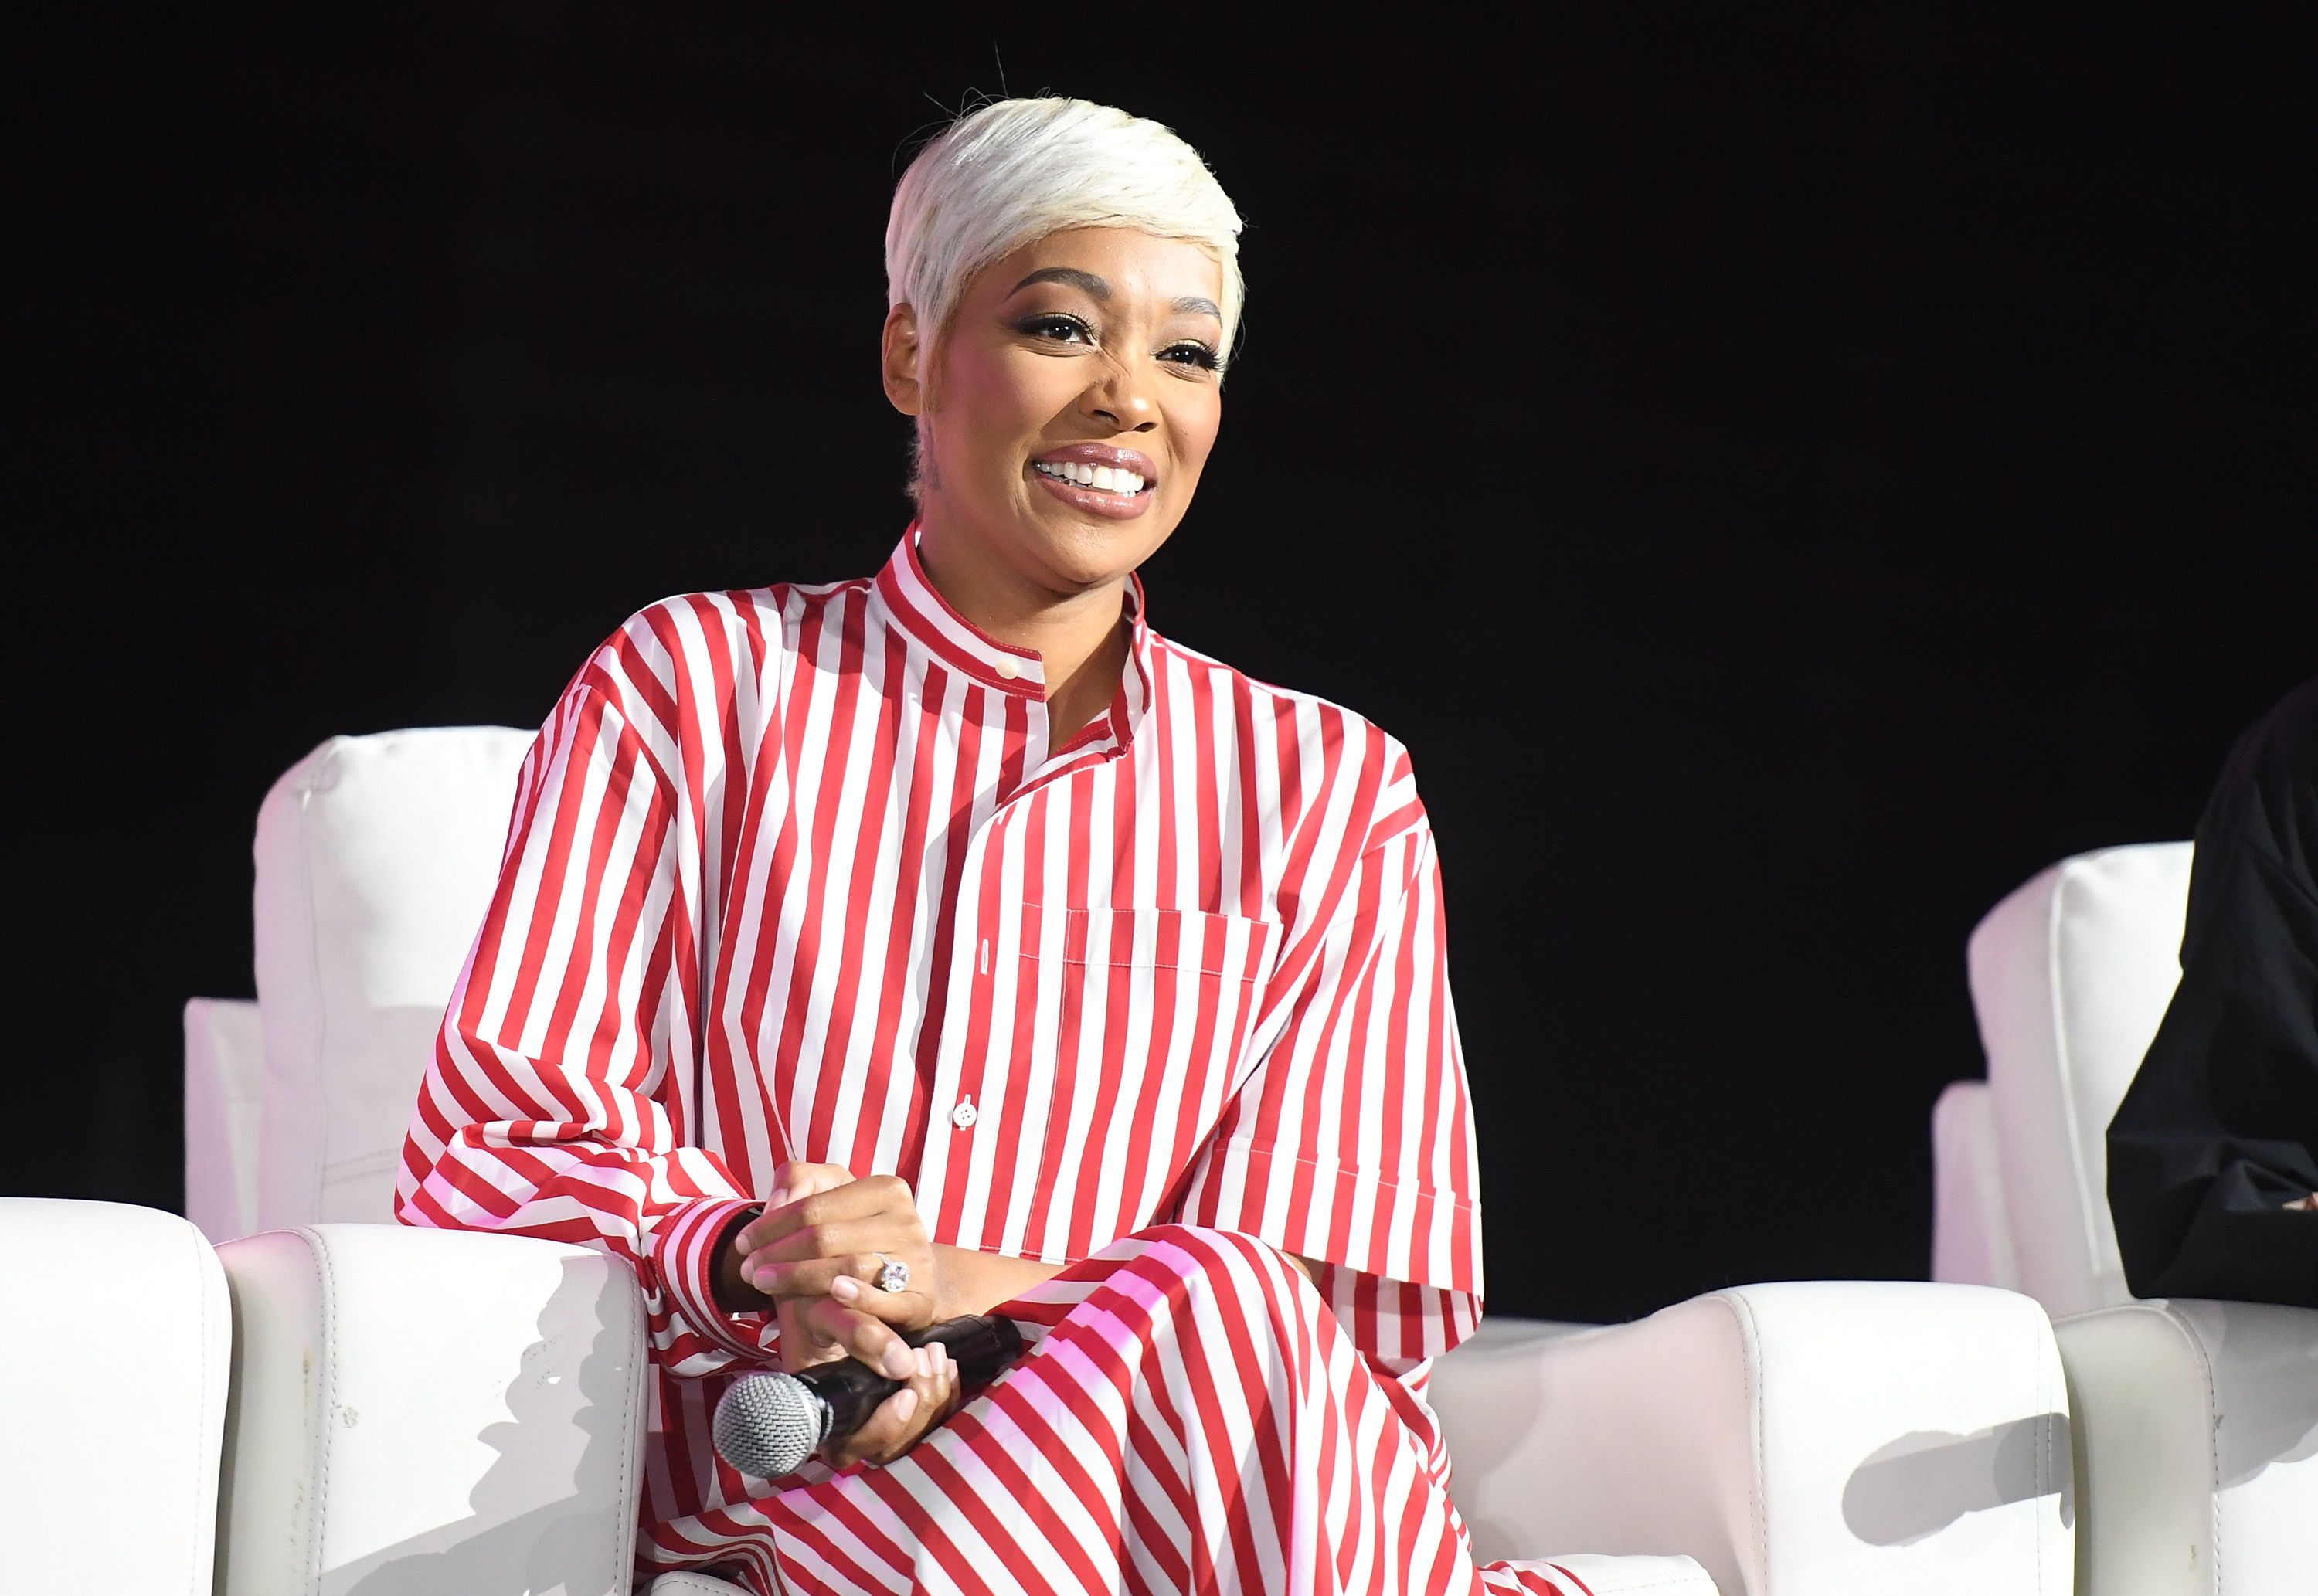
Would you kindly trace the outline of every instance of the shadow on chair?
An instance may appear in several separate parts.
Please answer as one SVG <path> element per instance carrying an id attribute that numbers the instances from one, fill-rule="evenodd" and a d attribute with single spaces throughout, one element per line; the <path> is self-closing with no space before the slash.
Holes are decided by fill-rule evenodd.
<path id="1" fill-rule="evenodd" d="M 2075 1519 L 2068 1416 L 2049 1412 L 2006 1422 L 1966 1435 L 1917 1431 L 1876 1449 L 1852 1474 L 1842 1494 L 1845 1523 L 1860 1540 L 1882 1547 L 1910 1544 L 1943 1530 L 1968 1514 L 2046 1495 L 2055 1476 L 2061 1481 L 2061 1521 L 2072 1529 Z"/>
<path id="2" fill-rule="evenodd" d="M 597 1312 L 602 1299 L 566 1264 L 566 1288 L 554 1292 L 538 1323 L 539 1340 L 526 1349 L 503 1394 L 508 1418 L 484 1429 L 476 1439 L 497 1455 L 470 1493 L 471 1515 L 325 1572 L 321 1588 L 329 1596 L 438 1596 L 459 1592 L 588 1592 L 600 1575 L 601 1529 L 561 1504 L 538 1508 L 541 1470 L 559 1457 L 580 1457 L 570 1500 L 601 1502 L 625 1498 L 615 1476 L 630 1465 L 622 1439 L 630 1372 L 621 1354 L 628 1340 L 625 1326 L 606 1323 Z M 588 1348 L 572 1378 L 554 1376 L 549 1348 L 583 1344 Z M 574 1448 L 569 1437 L 575 1430 L 591 1438 L 584 1448 Z M 359 1423 L 359 1415 L 346 1412 L 340 1422 Z"/>

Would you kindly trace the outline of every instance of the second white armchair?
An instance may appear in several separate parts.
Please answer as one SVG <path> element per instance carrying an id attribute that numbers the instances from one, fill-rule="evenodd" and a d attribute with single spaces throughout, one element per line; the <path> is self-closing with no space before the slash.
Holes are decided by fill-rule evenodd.
<path id="1" fill-rule="evenodd" d="M 2279 1596 L 2318 1584 L 2318 1311 L 2255 1305 L 2133 1299 L 2125 1282 L 2106 1197 L 2106 1128 L 2151 1043 L 2178 981 L 2192 845 L 2170 843 L 2111 848 L 2063 860 L 2010 893 L 1974 930 L 1969 951 L 1970 982 L 1988 1061 L 1988 1080 L 1952 1085 L 1936 1110 L 1936 1275 L 2017 1288 L 2038 1298 L 2053 1316 L 2074 1407 L 2081 1517 L 2079 1589 L 2095 1596 Z"/>

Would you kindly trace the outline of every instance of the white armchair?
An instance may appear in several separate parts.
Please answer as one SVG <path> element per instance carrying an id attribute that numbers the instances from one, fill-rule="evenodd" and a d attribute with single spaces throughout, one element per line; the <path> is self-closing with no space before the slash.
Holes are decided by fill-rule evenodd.
<path id="1" fill-rule="evenodd" d="M 1455 1492 L 1485 1556 L 1538 1556 L 1568 1546 L 1626 1556 L 1568 1559 L 1592 1590 L 1793 1596 L 2062 1591 L 2071 1576 L 2066 1396 L 2048 1323 L 2034 1304 L 2011 1293 L 1898 1282 L 1738 1287 L 1673 1307 L 1638 1324 L 1576 1332 L 1497 1317 L 1436 1369 L 1432 1388 L 1458 1462 Z M 386 1218 L 394 1161 L 438 1018 L 490 890 L 526 734 L 463 728 L 332 740 L 286 775 L 265 801 L 257 835 L 257 975 L 262 1008 L 202 1000 L 188 1007 L 187 1098 L 220 1133 L 187 1145 L 189 1203 L 213 1237 L 264 1226 Z M 516 1451 L 535 1485 L 517 1492 L 506 1465 L 507 1502 L 552 1502 L 558 1480 L 607 1477 L 598 1455 L 617 1426 L 584 1430 L 560 1410 Z M 393 1529 L 343 1542 L 347 1557 L 448 1556 L 485 1521 L 457 1489 L 397 1513 Z M 294 1277 L 296 1249 L 265 1235 L 222 1250 L 229 1262 L 263 1244 L 270 1278 Z M 411 1458 L 436 1447 L 481 1453 L 436 1426 L 393 1444 Z M 655 1592 L 722 1590 L 700 1576 L 669 1577 Z M 505 1508 L 507 1521 L 544 1525 L 544 1508 Z M 476 1247 L 519 1245 L 504 1238 L 462 1237 Z M 263 1126 L 247 1134 L 253 1100 Z"/>
<path id="2" fill-rule="evenodd" d="M 1972 933 L 1967 963 L 1988 1064 L 1988 1080 L 1952 1084 L 1935 1110 L 1935 1278 L 2008 1287 L 2036 1297 L 2053 1315 L 2077 1421 L 2080 1589 L 2098 1596 L 2262 1596 L 2318 1585 L 2318 1312 L 2253 1305 L 2133 1299 L 2127 1287 L 2106 1196 L 2106 1132 L 2177 985 L 2192 846 L 2178 843 L 2117 847 L 2065 859 L 2005 898 Z"/>

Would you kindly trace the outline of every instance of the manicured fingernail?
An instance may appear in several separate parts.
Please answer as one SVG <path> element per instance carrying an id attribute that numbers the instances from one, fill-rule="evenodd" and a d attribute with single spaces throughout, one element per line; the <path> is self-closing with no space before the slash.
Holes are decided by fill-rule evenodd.
<path id="1" fill-rule="evenodd" d="M 921 1347 L 917 1349 L 918 1355 L 918 1377 L 931 1377 L 937 1366 L 937 1353 L 933 1349 Z"/>
<path id="2" fill-rule="evenodd" d="M 890 1345 L 882 1360 L 882 1367 L 888 1377 L 897 1380 L 908 1380 L 919 1368 L 916 1349 L 897 1340 Z"/>
<path id="3" fill-rule="evenodd" d="M 849 1277 L 840 1276 L 835 1278 L 831 1288 L 831 1295 L 841 1302 L 850 1303 L 855 1301 L 861 1296 L 861 1287 L 858 1282 Z"/>
<path id="4" fill-rule="evenodd" d="M 785 1186 L 775 1189 L 767 1199 L 767 1206 L 768 1209 L 779 1207 L 786 1205 L 789 1199 L 788 1190 Z"/>
<path id="5" fill-rule="evenodd" d="M 896 1395 L 894 1410 L 898 1418 L 907 1420 L 913 1414 L 918 1404 L 918 1395 L 915 1390 L 905 1388 Z"/>

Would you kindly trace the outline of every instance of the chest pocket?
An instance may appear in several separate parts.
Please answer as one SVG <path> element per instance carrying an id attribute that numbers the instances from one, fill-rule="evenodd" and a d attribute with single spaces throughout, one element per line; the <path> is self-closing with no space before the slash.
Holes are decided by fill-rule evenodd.
<path id="1" fill-rule="evenodd" d="M 1216 1123 L 1240 1076 L 1244 1051 L 1280 937 L 1278 923 L 1190 910 L 1069 909 L 1026 905 L 1021 955 L 1054 1039 L 1054 1075 L 1041 1166 L 1042 1202 L 1053 1239 L 1067 1256 L 1080 1256 L 1150 1221 Z"/>

